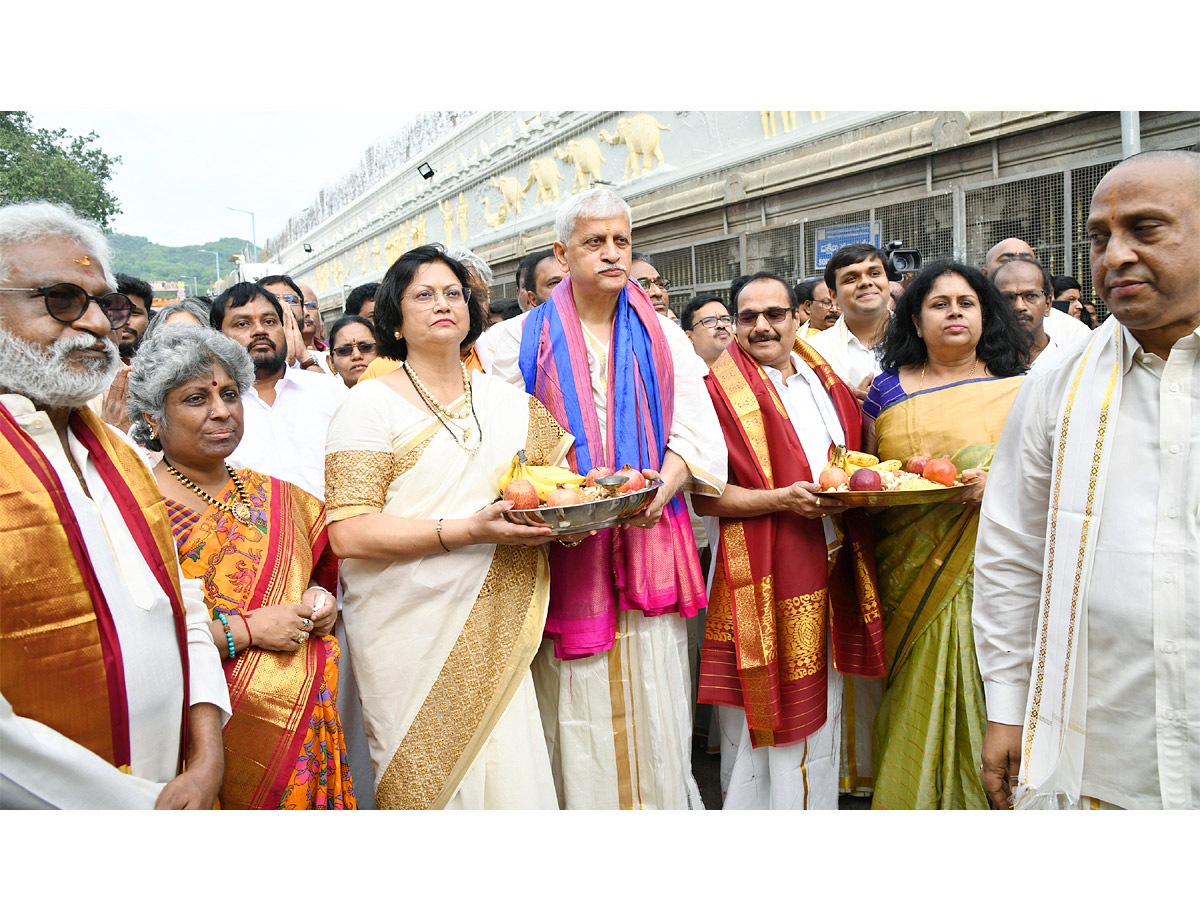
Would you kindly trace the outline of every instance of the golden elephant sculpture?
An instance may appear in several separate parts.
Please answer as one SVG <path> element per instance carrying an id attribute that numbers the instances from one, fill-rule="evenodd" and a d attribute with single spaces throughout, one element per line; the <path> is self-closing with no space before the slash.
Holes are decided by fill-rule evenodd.
<path id="1" fill-rule="evenodd" d="M 538 188 L 535 198 L 535 208 L 540 207 L 544 199 L 557 201 L 559 197 L 558 181 L 564 177 L 558 170 L 554 158 L 544 157 L 530 160 L 528 180 L 523 190 L 526 193 L 536 180 Z"/>
<path id="2" fill-rule="evenodd" d="M 660 148 L 660 130 L 670 130 L 670 125 L 661 125 L 651 113 L 640 113 L 631 117 L 618 119 L 615 134 L 610 135 L 604 131 L 599 132 L 598 138 L 610 144 L 625 143 L 628 151 L 625 169 L 622 180 L 628 179 L 631 169 L 634 176 L 650 171 L 652 156 L 657 158 L 660 168 L 665 161 Z M 639 155 L 642 159 L 639 163 Z"/>
<path id="3" fill-rule="evenodd" d="M 602 156 L 600 147 L 592 137 L 568 141 L 565 148 L 554 148 L 553 156 L 575 166 L 575 177 L 571 192 L 574 194 L 581 190 L 590 190 L 592 179 L 600 179 L 603 173 L 602 167 L 607 160 Z"/>
<path id="4" fill-rule="evenodd" d="M 505 215 L 510 208 L 520 215 L 521 211 L 520 206 L 523 195 L 525 191 L 517 178 L 510 176 L 493 176 L 490 180 L 491 186 L 497 188 L 502 196 L 502 202 L 499 208 Z"/>
<path id="5" fill-rule="evenodd" d="M 486 227 L 491 228 L 497 227 L 504 222 L 506 215 L 506 205 L 502 204 L 498 209 L 497 214 L 493 215 L 490 213 L 489 202 L 489 198 L 483 197 L 481 201 L 483 207 L 485 223 Z"/>

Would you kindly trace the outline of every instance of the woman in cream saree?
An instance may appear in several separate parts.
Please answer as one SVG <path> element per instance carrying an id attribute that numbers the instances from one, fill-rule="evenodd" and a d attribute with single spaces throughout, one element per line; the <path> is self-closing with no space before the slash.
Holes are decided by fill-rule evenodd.
<path id="1" fill-rule="evenodd" d="M 456 290 L 465 278 L 439 251 L 423 247 L 404 255 L 390 270 L 376 298 L 381 340 L 402 330 L 406 346 L 392 351 L 406 362 L 396 371 L 356 386 L 331 422 L 326 447 L 327 509 L 333 546 L 342 558 L 343 613 L 377 785 L 374 791 L 378 808 L 557 808 L 549 760 L 529 668 L 541 640 L 548 599 L 549 574 L 544 549 L 532 545 L 549 539 L 544 530 L 507 523 L 500 515 L 498 482 L 522 448 L 533 464 L 560 464 L 572 440 L 534 399 L 504 382 L 460 367 L 456 348 L 466 332 L 467 303 Z M 441 287 L 426 313 L 414 292 L 426 282 Z M 449 375 L 459 379 L 457 400 L 440 401 L 434 375 L 454 393 Z M 442 333 L 450 352 L 441 364 L 434 352 Z M 452 332 L 441 323 L 462 317 L 461 328 Z M 403 300 L 403 326 L 393 321 Z"/>

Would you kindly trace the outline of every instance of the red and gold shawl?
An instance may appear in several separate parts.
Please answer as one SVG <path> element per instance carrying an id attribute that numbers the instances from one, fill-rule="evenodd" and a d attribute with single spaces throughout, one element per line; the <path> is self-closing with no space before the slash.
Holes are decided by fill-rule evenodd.
<path id="1" fill-rule="evenodd" d="M 818 730 L 827 718 L 827 630 L 832 632 L 834 666 L 841 672 L 866 677 L 883 676 L 883 638 L 870 527 L 862 510 L 845 513 L 843 550 L 830 567 L 822 522 L 786 512 L 745 519 L 721 519 L 721 538 L 711 592 L 700 670 L 699 702 L 745 708 L 753 746 L 779 746 L 799 741 Z M 816 479 L 785 409 L 764 370 L 733 341 L 705 379 L 725 436 L 729 453 L 729 483 L 760 491 Z M 799 340 L 793 349 L 818 375 L 834 406 L 851 449 L 858 449 L 862 423 L 856 399 L 819 354 Z"/>
<path id="2" fill-rule="evenodd" d="M 292 484 L 249 470 L 239 471 L 253 513 L 250 525 L 244 525 L 214 503 L 202 515 L 180 516 L 181 506 L 168 504 L 182 538 L 177 555 L 184 577 L 201 579 L 207 608 L 238 616 L 268 605 L 297 603 L 312 579 L 329 591 L 336 591 L 337 561 L 328 548 L 323 503 Z M 224 731 L 225 775 L 219 799 L 224 809 L 276 808 L 291 779 L 309 727 L 326 663 L 325 642 L 314 638 L 292 653 L 249 649 L 231 660 L 222 654 L 233 714 Z M 218 499 L 235 500 L 232 481 Z"/>
<path id="3" fill-rule="evenodd" d="M 17 715 L 37 720 L 128 772 L 131 753 L 125 676 L 116 628 L 68 497 L 53 465 L 0 403 L 0 688 Z M 189 675 L 186 623 L 171 532 L 161 493 L 134 449 L 109 430 L 94 413 L 85 408 L 72 414 L 68 426 L 86 448 L 146 562 L 171 603 L 179 649 L 184 700 L 181 712 L 179 772 L 184 768 L 187 745 Z"/>

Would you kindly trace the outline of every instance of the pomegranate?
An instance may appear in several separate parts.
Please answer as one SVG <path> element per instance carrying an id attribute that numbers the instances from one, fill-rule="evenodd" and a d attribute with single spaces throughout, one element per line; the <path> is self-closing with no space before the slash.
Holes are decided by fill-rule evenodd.
<path id="1" fill-rule="evenodd" d="M 930 461 L 930 456 L 918 455 L 909 459 L 905 466 L 905 471 L 913 474 L 922 475 L 926 464 Z"/>
<path id="2" fill-rule="evenodd" d="M 882 480 L 879 473 L 868 468 L 859 468 L 849 477 L 849 489 L 852 491 L 878 491 L 882 490 Z"/>
<path id="3" fill-rule="evenodd" d="M 613 475 L 614 471 L 611 467 L 603 466 L 598 466 L 591 469 L 587 474 L 584 484 L 587 486 L 595 486 L 597 478 L 605 477 Z"/>
<path id="4" fill-rule="evenodd" d="M 506 485 L 503 494 L 503 500 L 513 501 L 512 509 L 536 509 L 539 505 L 539 497 L 536 489 L 532 483 L 525 479 L 515 479 Z"/>
<path id="5" fill-rule="evenodd" d="M 561 484 L 557 484 L 555 488 L 548 493 L 546 504 L 549 507 L 556 507 L 574 505 L 578 504 L 582 502 L 582 497 L 577 489 L 566 487 Z"/>
<path id="6" fill-rule="evenodd" d="M 947 486 L 953 486 L 957 477 L 957 469 L 947 456 L 929 460 L 925 465 L 922 475 L 928 480 Z"/>
<path id="7" fill-rule="evenodd" d="M 627 477 L 628 480 L 617 488 L 617 493 L 621 494 L 628 493 L 640 490 L 645 487 L 645 479 L 641 472 L 626 464 L 615 474 L 621 476 Z"/>
<path id="8" fill-rule="evenodd" d="M 849 477 L 841 467 L 831 465 L 822 470 L 819 477 L 819 483 L 822 490 L 831 490 L 849 481 Z"/>

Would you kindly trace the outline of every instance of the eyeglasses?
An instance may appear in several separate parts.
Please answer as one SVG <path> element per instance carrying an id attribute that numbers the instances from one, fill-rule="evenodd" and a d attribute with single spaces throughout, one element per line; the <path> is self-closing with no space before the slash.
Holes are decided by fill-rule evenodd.
<path id="1" fill-rule="evenodd" d="M 361 354 L 366 355 L 375 352 L 377 346 L 376 342 L 356 342 L 346 345 L 332 348 L 333 353 L 342 358 L 347 358 L 351 356 L 356 347 Z"/>
<path id="2" fill-rule="evenodd" d="M 814 296 L 810 302 L 815 306 L 820 306 L 828 308 L 833 308 L 837 306 L 837 302 L 835 298 L 819 299 Z"/>
<path id="3" fill-rule="evenodd" d="M 733 316 L 726 315 L 720 316 L 709 316 L 695 320 L 694 324 L 698 324 L 710 329 L 715 329 L 718 324 L 726 326 L 732 325 L 734 320 Z"/>
<path id="4" fill-rule="evenodd" d="M 46 310 L 52 318 L 65 324 L 70 324 L 80 319 L 84 314 L 90 301 L 94 301 L 109 320 L 112 327 L 118 327 L 125 324 L 129 319 L 132 307 L 131 300 L 124 294 L 115 292 L 100 296 L 91 296 L 80 286 L 70 283 L 58 283 L 50 286 L 30 288 L 0 288 L 0 291 L 10 292 L 17 291 L 32 293 L 43 297 Z"/>
<path id="5" fill-rule="evenodd" d="M 657 286 L 664 290 L 668 290 L 671 286 L 671 282 L 665 278 L 659 277 L 652 279 L 648 277 L 640 277 L 635 279 L 637 283 L 641 286 L 643 290 L 648 290 L 652 284 Z"/>
<path id="6" fill-rule="evenodd" d="M 318 308 L 318 303 L 314 300 L 304 300 L 300 297 L 294 294 L 285 294 L 283 295 L 278 295 L 278 299 L 292 306 L 303 306 L 304 308 L 314 310 Z"/>
<path id="7" fill-rule="evenodd" d="M 768 322 L 774 324 L 782 322 L 793 310 L 789 308 L 770 308 L 764 310 L 739 312 L 737 316 L 737 323 L 744 327 L 754 326 L 760 316 L 765 317 Z"/>
<path id="8" fill-rule="evenodd" d="M 1002 293 L 1003 298 L 1011 304 L 1016 302 L 1018 298 L 1028 304 L 1040 303 L 1047 296 L 1041 289 L 1021 292 L 1006 292 Z"/>
<path id="9" fill-rule="evenodd" d="M 418 306 L 429 306 L 434 302 L 435 296 L 441 296 L 449 305 L 464 305 L 469 301 L 471 294 L 470 288 L 452 287 L 442 292 L 437 292 L 424 288 L 406 299 Z"/>

